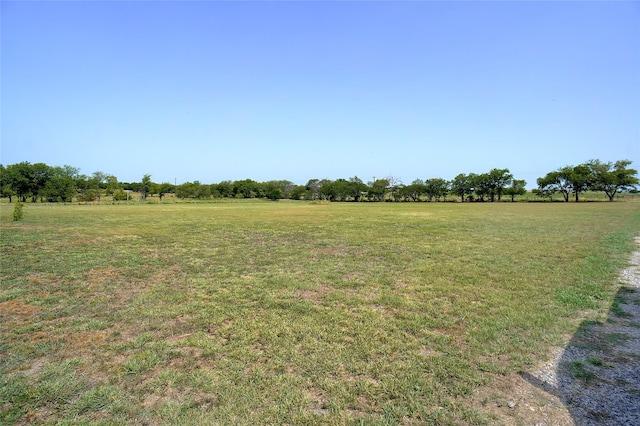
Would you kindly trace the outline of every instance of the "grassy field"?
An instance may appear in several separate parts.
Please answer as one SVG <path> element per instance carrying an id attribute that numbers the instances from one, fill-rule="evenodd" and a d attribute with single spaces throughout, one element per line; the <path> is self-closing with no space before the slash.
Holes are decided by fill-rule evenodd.
<path id="1" fill-rule="evenodd" d="M 468 404 L 476 391 L 491 384 L 494 376 L 526 369 L 575 330 L 586 313 L 608 308 L 617 289 L 616 275 L 640 230 L 640 203 L 373 203 L 320 204 L 285 202 L 229 202 L 205 204 L 66 205 L 25 204 L 23 221 L 12 222 L 12 205 L 0 204 L 1 270 L 0 423 L 103 424 L 396 424 L 400 423 L 479 424 L 490 422 L 490 415 Z"/>

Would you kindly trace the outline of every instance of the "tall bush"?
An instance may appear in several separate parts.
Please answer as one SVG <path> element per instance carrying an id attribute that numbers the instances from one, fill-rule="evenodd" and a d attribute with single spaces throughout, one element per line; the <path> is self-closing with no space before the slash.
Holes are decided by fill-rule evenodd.
<path id="1" fill-rule="evenodd" d="M 14 221 L 18 221 L 22 219 L 24 214 L 23 207 L 23 203 L 19 200 L 15 203 L 13 214 L 13 219 Z"/>

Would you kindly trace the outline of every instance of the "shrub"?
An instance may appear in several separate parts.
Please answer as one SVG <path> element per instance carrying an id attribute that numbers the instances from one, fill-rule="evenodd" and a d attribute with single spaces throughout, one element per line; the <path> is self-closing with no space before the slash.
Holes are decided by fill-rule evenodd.
<path id="1" fill-rule="evenodd" d="M 99 199 L 99 195 L 98 191 L 92 189 L 83 192 L 78 195 L 77 198 L 79 202 L 93 202 Z"/>
<path id="2" fill-rule="evenodd" d="M 17 201 L 14 208 L 13 215 L 13 219 L 14 221 L 18 221 L 22 219 L 24 214 L 23 209 L 23 204 L 21 201 Z"/>
<path id="3" fill-rule="evenodd" d="M 121 189 L 117 189 L 113 194 L 113 199 L 116 201 L 124 201 L 128 199 L 127 193 Z"/>

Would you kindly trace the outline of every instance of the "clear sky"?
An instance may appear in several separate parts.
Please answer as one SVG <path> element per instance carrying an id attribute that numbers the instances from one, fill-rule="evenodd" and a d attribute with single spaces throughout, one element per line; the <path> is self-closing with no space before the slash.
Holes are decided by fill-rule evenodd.
<path id="1" fill-rule="evenodd" d="M 0 162 L 5 165 L 24 161 L 76 166 L 87 176 L 99 170 L 126 182 L 138 181 L 148 173 L 154 182 L 196 181 L 208 183 L 249 178 L 259 181 L 286 179 L 302 185 L 312 178 L 348 178 L 356 175 L 365 181 L 392 175 L 408 185 L 416 178 L 452 178 L 459 173 L 482 173 L 494 168 L 506 168 L 535 188 L 535 179 L 564 165 L 575 165 L 593 158 L 605 161 L 628 159 L 640 170 L 640 2 L 294 2 L 171 2 L 123 1 L 23 2 L 1 1 L 1 129 Z"/>

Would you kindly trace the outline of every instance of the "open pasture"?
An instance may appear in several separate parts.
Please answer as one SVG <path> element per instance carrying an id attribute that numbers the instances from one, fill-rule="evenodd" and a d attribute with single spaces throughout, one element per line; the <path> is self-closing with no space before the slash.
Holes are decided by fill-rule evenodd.
<path id="1" fill-rule="evenodd" d="M 526 369 L 574 332 L 585 315 L 595 316 L 607 309 L 617 289 L 616 274 L 624 265 L 634 237 L 640 230 L 640 203 L 371 203 L 318 204 L 282 201 L 183 204 L 89 205 L 25 205 L 23 221 L 11 222 L 12 205 L 1 204 L 0 369 L 0 424 L 41 423 L 87 424 L 158 423 L 185 424 L 395 424 L 399 423 L 482 424 L 492 421 L 489 414 L 469 402 L 477 390 L 492 384 L 492 377 Z"/>

